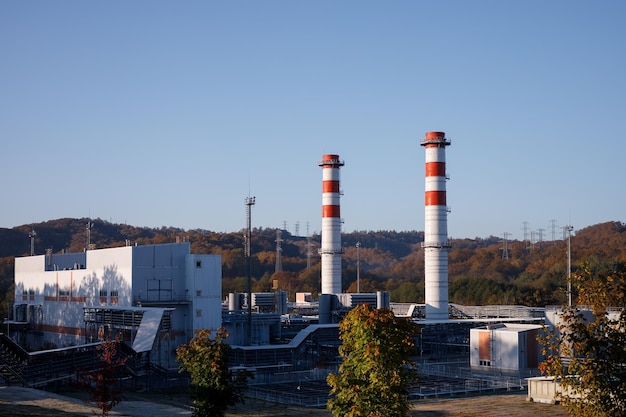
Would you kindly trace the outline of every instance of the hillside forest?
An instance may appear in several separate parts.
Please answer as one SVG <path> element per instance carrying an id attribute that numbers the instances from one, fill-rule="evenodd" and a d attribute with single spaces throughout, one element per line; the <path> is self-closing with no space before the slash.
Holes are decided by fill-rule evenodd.
<path id="1" fill-rule="evenodd" d="M 505 243 L 501 238 L 492 236 L 485 238 L 450 239 L 452 247 L 449 252 L 449 302 L 467 305 L 515 304 L 539 307 L 562 304 L 566 301 L 567 265 L 567 239 L 537 242 L 511 240 Z M 112 223 L 102 220 L 64 218 L 40 223 L 0 229 L 0 318 L 7 317 L 8 306 L 13 302 L 14 257 L 42 254 L 49 250 L 55 253 L 84 251 L 89 243 L 96 248 L 167 243 L 189 241 L 192 253 L 221 254 L 223 270 L 222 292 L 225 298 L 229 292 L 246 292 L 248 265 L 244 250 L 244 232 L 220 233 L 203 230 L 185 230 L 171 227 L 149 228 Z M 357 292 L 357 268 L 359 277 L 358 286 L 361 292 L 389 291 L 391 302 L 424 302 L 424 254 L 421 246 L 423 231 L 360 231 L 343 234 L 342 283 L 345 292 Z M 289 300 L 294 301 L 296 292 L 311 292 L 315 298 L 320 288 L 320 235 L 294 236 L 285 230 L 281 231 L 281 270 L 277 272 L 277 228 L 253 228 L 251 244 L 251 273 L 254 292 L 287 291 Z M 611 221 L 576 230 L 571 236 L 571 257 L 572 271 L 576 271 L 584 262 L 596 268 L 609 268 L 626 263 L 626 226 L 623 222 Z M 29 237 L 34 230 L 34 241 Z"/>

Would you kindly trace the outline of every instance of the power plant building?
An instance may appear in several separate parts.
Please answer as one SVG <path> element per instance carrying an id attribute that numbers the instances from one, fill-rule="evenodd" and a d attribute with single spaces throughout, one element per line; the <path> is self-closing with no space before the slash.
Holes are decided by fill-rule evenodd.
<path id="1" fill-rule="evenodd" d="M 12 323 L 16 326 L 10 338 L 31 350 L 43 349 L 46 345 L 65 346 L 93 343 L 120 335 L 135 353 L 149 355 L 152 361 L 170 370 L 177 367 L 175 348 L 190 341 L 196 330 L 224 327 L 230 334 L 227 341 L 231 346 L 231 365 L 253 370 L 258 381 L 274 378 L 276 373 L 303 372 L 316 369 L 326 371 L 339 363 L 339 321 L 353 308 L 364 302 L 376 308 L 391 308 L 397 316 L 409 318 L 421 324 L 420 334 L 416 335 L 421 373 L 428 374 L 430 366 L 449 360 L 485 370 L 523 371 L 538 365 L 536 334 L 540 326 L 520 324 L 540 321 L 534 311 L 516 310 L 515 324 L 496 324 L 507 320 L 498 312 L 448 304 L 448 252 L 450 248 L 447 226 L 446 165 L 445 150 L 451 143 L 442 132 L 428 132 L 420 143 L 425 149 L 425 220 L 424 224 L 425 304 L 391 303 L 388 292 L 342 294 L 342 260 L 340 192 L 340 170 L 344 163 L 337 154 L 324 154 L 318 164 L 322 169 L 322 220 L 320 254 L 321 264 L 319 301 L 313 300 L 310 293 L 300 295 L 290 304 L 284 291 L 261 293 L 230 293 L 227 303 L 222 301 L 222 256 L 191 254 L 189 242 L 87 250 L 81 253 L 40 255 L 15 259 L 15 302 Z"/>
<path id="2" fill-rule="evenodd" d="M 106 337 L 113 339 L 119 335 L 137 351 L 163 350 L 158 355 L 163 365 L 175 366 L 175 356 L 171 349 L 192 339 L 195 329 L 217 329 L 221 324 L 221 289 L 222 271 L 220 255 L 191 254 L 189 242 L 169 244 L 133 246 L 89 250 L 79 253 L 50 254 L 15 258 L 15 288 L 14 323 L 26 323 L 28 331 L 20 333 L 20 344 L 37 350 L 45 347 L 64 346 L 95 342 Z"/>

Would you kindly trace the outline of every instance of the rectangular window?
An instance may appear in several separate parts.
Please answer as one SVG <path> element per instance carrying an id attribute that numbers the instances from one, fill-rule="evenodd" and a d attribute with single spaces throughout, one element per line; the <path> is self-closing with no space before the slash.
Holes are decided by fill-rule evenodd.
<path id="1" fill-rule="evenodd" d="M 102 288 L 99 292 L 99 296 L 102 297 L 107 297 L 108 293 L 107 295 L 107 290 L 102 290 Z"/>
<path id="2" fill-rule="evenodd" d="M 196 261 L 196 268 L 201 268 L 201 261 Z"/>
<path id="3" fill-rule="evenodd" d="M 201 317 L 201 315 L 202 311 L 199 309 L 197 309 L 196 312 L 196 317 Z"/>
<path id="4" fill-rule="evenodd" d="M 112 298 L 113 297 L 118 297 L 118 290 L 112 290 L 110 294 Z"/>
<path id="5" fill-rule="evenodd" d="M 196 292 L 196 296 L 200 297 L 201 295 L 202 297 L 202 292 L 201 290 L 197 290 Z"/>

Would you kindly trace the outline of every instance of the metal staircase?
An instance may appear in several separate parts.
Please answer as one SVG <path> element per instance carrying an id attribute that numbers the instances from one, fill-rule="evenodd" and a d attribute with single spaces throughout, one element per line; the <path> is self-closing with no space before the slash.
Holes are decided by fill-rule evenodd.
<path id="1" fill-rule="evenodd" d="M 74 378 L 79 370 L 88 370 L 93 369 L 98 365 L 97 348 L 101 343 L 96 343 L 65 348 L 34 352 L 27 352 L 12 340 L 4 334 L 0 334 L 0 385 L 19 385 L 27 387 L 41 387 L 53 382 Z"/>
<path id="2" fill-rule="evenodd" d="M 24 369 L 28 362 L 28 353 L 4 334 L 0 334 L 0 376 L 5 385 L 28 385 L 22 375 Z"/>

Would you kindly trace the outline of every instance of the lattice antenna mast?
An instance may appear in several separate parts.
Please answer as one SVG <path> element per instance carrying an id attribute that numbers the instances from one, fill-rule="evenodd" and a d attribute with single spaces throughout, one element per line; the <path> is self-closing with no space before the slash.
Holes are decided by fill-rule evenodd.
<path id="1" fill-rule="evenodd" d="M 251 345 L 252 341 L 252 310 L 251 271 L 252 266 L 251 257 L 251 209 L 254 204 L 255 206 L 255 197 L 246 197 L 245 199 L 247 222 L 247 226 L 245 238 L 245 255 L 247 259 L 247 339 L 246 341 L 247 345 Z"/>
<path id="2" fill-rule="evenodd" d="M 279 228 L 276 233 L 277 234 L 276 241 L 276 255 L 275 272 L 279 272 L 282 271 L 282 259 L 281 255 L 282 251 L 281 243 L 283 242 L 282 236 L 282 232 Z"/>
<path id="3" fill-rule="evenodd" d="M 33 256 L 34 256 L 35 251 L 34 250 L 34 245 L 35 241 L 36 233 L 33 228 L 33 230 L 29 233 L 30 243 L 30 255 Z"/>
<path id="4" fill-rule="evenodd" d="M 91 231 L 93 227 L 93 221 L 92 223 L 90 219 L 87 223 L 86 227 L 87 233 L 87 247 L 86 245 L 87 250 L 91 250 L 94 249 L 95 244 L 94 246 L 91 242 Z"/>

